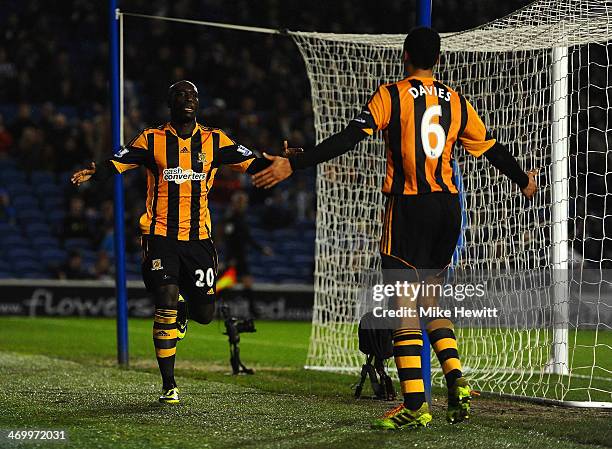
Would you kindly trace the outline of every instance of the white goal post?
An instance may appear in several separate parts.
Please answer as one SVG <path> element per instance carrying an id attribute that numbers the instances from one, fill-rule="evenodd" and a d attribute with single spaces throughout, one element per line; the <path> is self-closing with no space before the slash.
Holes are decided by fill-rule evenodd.
<path id="1" fill-rule="evenodd" d="M 612 34 L 612 4 L 607 1 L 577 0 L 539 0 L 506 17 L 473 30 L 442 36 L 442 56 L 435 77 L 467 96 L 497 139 L 506 144 L 525 169 L 540 168 L 540 190 L 535 198 L 527 202 L 513 184 L 494 170 L 483 158 L 472 158 L 459 145 L 454 151 L 463 179 L 462 205 L 465 215 L 456 269 L 536 274 L 546 281 L 541 285 L 515 283 L 493 299 L 506 315 L 504 323 L 458 328 L 457 335 L 464 369 L 477 390 L 579 406 L 612 407 L 612 278 L 607 271 L 612 265 L 612 224 L 608 162 L 611 104 L 609 41 Z M 356 373 L 363 362 L 356 339 L 361 291 L 380 273 L 379 244 L 383 198 L 380 191 L 385 167 L 383 139 L 375 137 L 362 142 L 356 149 L 317 168 L 317 221 L 314 322 L 306 368 Z M 401 51 L 405 35 L 362 35 L 291 32 L 306 64 L 311 87 L 317 142 L 340 130 L 353 118 L 380 84 L 403 78 Z M 444 376 L 434 369 L 434 384 L 442 385 Z M 531 325 L 516 328 L 506 325 L 511 321 Z"/>

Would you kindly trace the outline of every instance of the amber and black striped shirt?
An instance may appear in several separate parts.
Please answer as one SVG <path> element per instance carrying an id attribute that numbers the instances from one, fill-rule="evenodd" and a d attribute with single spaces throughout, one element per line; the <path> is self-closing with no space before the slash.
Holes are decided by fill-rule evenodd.
<path id="1" fill-rule="evenodd" d="M 214 181 L 215 174 L 221 165 L 226 165 L 235 170 L 245 173 L 256 159 L 252 152 L 243 146 L 237 144 L 219 129 L 196 125 L 191 135 L 185 138 L 180 137 L 169 122 L 156 128 L 149 128 L 144 130 L 118 153 L 111 158 L 110 163 L 118 174 L 142 165 L 147 168 L 147 187 L 146 212 L 140 219 L 142 234 L 158 235 L 180 240 L 196 240 L 211 238 L 211 221 L 207 198 Z"/>
<path id="2" fill-rule="evenodd" d="M 353 122 L 369 135 L 379 130 L 384 130 L 387 164 L 383 192 L 389 194 L 410 195 L 434 192 L 458 193 L 457 187 L 454 182 L 452 165 L 454 144 L 459 139 L 468 152 L 477 157 L 491 148 L 496 142 L 488 132 L 484 124 L 470 103 L 460 94 L 433 78 L 410 77 L 400 81 L 380 86 Z"/>

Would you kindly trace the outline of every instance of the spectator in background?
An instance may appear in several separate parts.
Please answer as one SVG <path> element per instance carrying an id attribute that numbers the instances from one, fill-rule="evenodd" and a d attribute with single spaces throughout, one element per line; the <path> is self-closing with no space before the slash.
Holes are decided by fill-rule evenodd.
<path id="1" fill-rule="evenodd" d="M 4 47 L 0 47 L 0 98 L 5 98 L 9 97 L 11 90 L 14 90 L 14 82 L 18 75 L 16 66 L 13 61 L 9 60 L 8 53 Z"/>
<path id="2" fill-rule="evenodd" d="M 78 130 L 70 126 L 65 115 L 61 114 L 57 114 L 54 118 L 52 130 L 49 139 L 55 151 L 57 159 L 57 169 L 62 172 L 71 170 L 75 167 L 79 165 L 83 158 L 90 157 L 91 152 L 83 142 L 78 142 Z"/>
<path id="3" fill-rule="evenodd" d="M 140 131 L 146 127 L 146 123 L 142 120 L 142 116 L 140 110 L 136 107 L 130 108 L 124 121 L 124 136 L 126 141 L 129 141 L 133 136 L 138 134 Z"/>
<path id="4" fill-rule="evenodd" d="M 13 147 L 13 138 L 11 134 L 6 127 L 4 123 L 3 115 L 0 115 L 0 158 L 4 158 L 8 156 Z"/>
<path id="5" fill-rule="evenodd" d="M 225 257 L 228 267 L 235 267 L 237 279 L 243 286 L 243 291 L 245 296 L 249 303 L 249 309 L 251 316 L 257 317 L 257 311 L 254 304 L 252 287 L 253 283 L 253 278 L 250 273 L 248 259 L 248 248 L 252 247 L 266 255 L 273 255 L 272 250 L 268 247 L 263 246 L 252 237 L 249 227 L 246 221 L 245 213 L 248 207 L 248 195 L 243 191 L 239 190 L 234 193 L 231 199 L 231 203 L 223 222 L 222 226 L 223 232 L 223 238 L 225 245 Z"/>
<path id="6" fill-rule="evenodd" d="M 37 126 L 29 126 L 20 130 L 20 137 L 18 141 L 18 157 L 17 159 L 22 168 L 28 171 L 40 168 L 39 164 L 42 158 L 44 138 L 42 131 Z"/>
<path id="7" fill-rule="evenodd" d="M 47 136 L 51 133 L 54 126 L 54 118 L 56 113 L 55 106 L 52 102 L 48 101 L 42 105 L 40 109 L 40 113 L 38 121 L 38 125 Z"/>
<path id="8" fill-rule="evenodd" d="M 63 147 L 68 139 L 72 135 L 67 117 L 61 113 L 57 113 L 51 117 L 51 122 L 47 124 L 47 138 L 56 149 L 59 149 Z M 58 154 L 62 154 L 63 159 L 63 152 L 58 152 Z"/>
<path id="9" fill-rule="evenodd" d="M 92 156 L 96 153 L 98 140 L 96 133 L 97 131 L 94 126 L 92 120 L 83 120 L 79 123 L 78 136 L 78 146 L 81 148 L 86 148 L 87 150 Z"/>
<path id="10" fill-rule="evenodd" d="M 0 223 L 5 223 L 14 224 L 16 220 L 16 212 L 14 208 L 10 203 L 10 199 L 8 191 L 4 188 L 0 188 Z"/>
<path id="11" fill-rule="evenodd" d="M 96 261 L 93 268 L 93 278 L 100 280 L 110 280 L 114 279 L 114 267 L 112 263 L 111 259 L 108 254 L 104 251 L 99 251 Z"/>
<path id="12" fill-rule="evenodd" d="M 265 207 L 262 219 L 262 225 L 266 228 L 270 230 L 285 228 L 291 226 L 295 220 L 295 216 L 288 203 L 287 194 L 286 190 L 279 189 L 275 189 L 273 195 L 265 200 Z"/>
<path id="13" fill-rule="evenodd" d="M 21 103 L 18 107 L 16 119 L 11 123 L 9 130 L 15 140 L 18 141 L 21 139 L 23 131 L 27 128 L 37 128 L 36 124 L 32 118 L 32 112 L 30 104 L 26 103 Z"/>
<path id="14" fill-rule="evenodd" d="M 226 204 L 230 201 L 232 193 L 234 192 L 242 187 L 241 178 L 240 174 L 228 169 L 221 167 L 215 178 L 215 187 L 209 194 L 209 198 L 211 202 L 222 203 Z"/>
<path id="15" fill-rule="evenodd" d="M 105 236 L 109 227 L 112 229 L 114 225 L 114 209 L 113 202 L 109 199 L 102 201 L 99 207 L 99 212 L 96 218 L 95 223 L 95 228 L 93 232 L 94 238 L 96 239 L 97 243 L 101 243 Z"/>
<path id="16" fill-rule="evenodd" d="M 99 245 L 98 250 L 102 252 L 105 252 L 109 254 L 114 255 L 114 226 L 111 224 L 104 226 L 103 231 L 102 238 Z"/>
<path id="17" fill-rule="evenodd" d="M 307 186 L 303 177 L 298 178 L 295 186 L 291 193 L 292 198 L 292 202 L 295 206 L 296 217 L 298 222 L 302 222 L 308 220 L 314 220 L 314 195 L 311 190 Z"/>
<path id="18" fill-rule="evenodd" d="M 77 251 L 70 252 L 68 260 L 58 269 L 57 275 L 58 279 L 90 279 L 93 277 L 84 269 L 81 254 Z"/>
<path id="19" fill-rule="evenodd" d="M 254 136 L 261 126 L 261 120 L 259 116 L 256 112 L 256 103 L 255 99 L 249 96 L 247 96 L 242 99 L 239 120 L 239 129 L 249 136 Z"/>
<path id="20" fill-rule="evenodd" d="M 90 238 L 90 227 L 85 212 L 85 205 L 83 199 L 77 195 L 70 198 L 68 211 L 64 220 L 64 223 L 62 235 L 65 239 L 78 238 Z"/>

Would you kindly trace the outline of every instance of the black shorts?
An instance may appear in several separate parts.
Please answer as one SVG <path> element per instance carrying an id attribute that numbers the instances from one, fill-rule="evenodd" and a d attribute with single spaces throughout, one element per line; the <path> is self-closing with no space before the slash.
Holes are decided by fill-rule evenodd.
<path id="1" fill-rule="evenodd" d="M 188 301 L 214 301 L 216 296 L 217 267 L 218 263 L 217 254 L 211 239 L 187 241 L 181 241 L 161 236 L 147 235 L 142 237 L 143 253 L 142 273 L 146 288 L 150 292 L 161 286 L 171 284 L 178 285 L 180 294 Z"/>
<path id="2" fill-rule="evenodd" d="M 461 211 L 458 194 L 431 193 L 418 195 L 396 195 L 387 197 L 381 242 L 382 269 L 399 269 L 408 267 L 418 269 L 442 270 L 448 266 L 451 260 L 459 238 L 461 229 Z"/>

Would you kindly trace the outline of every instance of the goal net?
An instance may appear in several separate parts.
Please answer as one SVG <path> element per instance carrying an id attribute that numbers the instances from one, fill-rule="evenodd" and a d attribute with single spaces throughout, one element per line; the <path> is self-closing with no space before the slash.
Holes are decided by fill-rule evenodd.
<path id="1" fill-rule="evenodd" d="M 496 138 L 507 145 L 524 169 L 539 168 L 540 190 L 535 198 L 527 202 L 513 184 L 489 165 L 485 158 L 470 157 L 458 143 L 454 153 L 462 183 L 463 230 L 455 260 L 455 271 L 476 271 L 498 278 L 496 296 L 481 300 L 488 306 L 501 308 L 502 319 L 457 327 L 459 350 L 465 370 L 476 390 L 590 406 L 612 406 L 612 278 L 607 271 L 612 265 L 612 226 L 608 162 L 610 106 L 610 65 L 611 3 L 604 1 L 570 0 L 539 0 L 507 17 L 476 29 L 442 36 L 442 56 L 435 77 L 468 97 Z M 355 150 L 319 166 L 317 180 L 317 220 L 314 321 L 306 367 L 334 371 L 357 371 L 363 362 L 356 336 L 363 290 L 380 276 L 379 242 L 382 228 L 383 197 L 381 191 L 385 164 L 383 139 L 375 136 L 362 142 Z M 354 117 L 380 84 L 404 78 L 401 54 L 404 35 L 358 35 L 291 32 L 303 56 L 311 85 L 317 142 L 339 131 Z M 432 359 L 434 385 L 443 385 L 444 378 Z"/>

